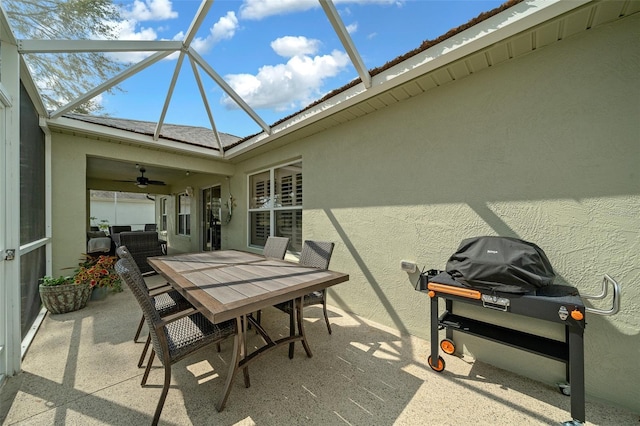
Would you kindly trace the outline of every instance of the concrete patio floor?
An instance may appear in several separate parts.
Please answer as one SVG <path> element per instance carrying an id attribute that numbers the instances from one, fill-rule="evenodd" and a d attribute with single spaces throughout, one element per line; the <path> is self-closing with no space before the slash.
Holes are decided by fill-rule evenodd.
<path id="1" fill-rule="evenodd" d="M 219 413 L 214 409 L 226 379 L 232 341 L 223 343 L 220 354 L 214 347 L 201 351 L 174 365 L 172 382 L 160 421 L 164 425 L 486 425 L 504 424 L 548 425 L 570 420 L 570 398 L 559 393 L 555 386 L 539 383 L 480 362 L 446 355 L 446 370 L 440 374 L 433 372 L 426 363 L 429 346 L 427 341 L 413 337 L 400 336 L 397 332 L 330 307 L 333 336 L 327 333 L 320 308 L 305 309 L 306 330 L 314 356 L 308 359 L 299 343 L 293 361 L 288 358 L 286 348 L 280 348 L 260 358 L 250 367 L 251 387 L 245 389 L 241 374 L 236 377 L 225 410 Z M 139 386 L 143 370 L 135 366 L 143 345 L 132 340 L 141 312 L 130 291 L 126 290 L 101 301 L 91 301 L 83 310 L 61 315 L 47 315 L 24 360 L 23 372 L 9 379 L 1 390 L 0 419 L 3 425 L 141 425 L 150 423 L 158 400 L 163 380 L 162 367 L 157 359 L 146 388 Z M 586 413 L 588 425 L 639 425 L 639 415 L 587 398 Z M 266 309 L 262 315 L 264 328 L 280 335 L 288 334 L 288 317 L 275 309 Z M 259 342 L 259 337 L 250 332 L 250 344 Z"/>

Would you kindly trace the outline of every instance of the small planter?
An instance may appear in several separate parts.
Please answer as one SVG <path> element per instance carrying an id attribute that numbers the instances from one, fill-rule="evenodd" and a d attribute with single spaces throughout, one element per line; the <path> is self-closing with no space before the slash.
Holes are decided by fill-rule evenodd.
<path id="1" fill-rule="evenodd" d="M 94 287 L 91 294 L 90 300 L 92 301 L 96 301 L 105 299 L 107 297 L 109 290 L 107 287 Z"/>
<path id="2" fill-rule="evenodd" d="M 39 287 L 40 297 L 43 305 L 47 310 L 53 314 L 60 314 L 75 311 L 85 307 L 91 294 L 91 288 L 89 283 L 77 284 L 67 284 L 51 286 L 45 286 L 41 284 Z"/>

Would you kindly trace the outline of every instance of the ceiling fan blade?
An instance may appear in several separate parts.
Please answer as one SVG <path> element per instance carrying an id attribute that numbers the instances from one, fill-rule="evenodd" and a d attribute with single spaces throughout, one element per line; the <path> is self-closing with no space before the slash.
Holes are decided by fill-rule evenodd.
<path id="1" fill-rule="evenodd" d="M 148 180 L 147 183 L 153 185 L 166 185 L 165 182 L 156 180 Z"/>

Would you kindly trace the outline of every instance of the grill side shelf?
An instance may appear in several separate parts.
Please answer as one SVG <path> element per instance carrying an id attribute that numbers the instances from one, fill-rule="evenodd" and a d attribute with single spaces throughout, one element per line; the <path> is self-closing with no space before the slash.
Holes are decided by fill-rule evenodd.
<path id="1" fill-rule="evenodd" d="M 569 349 L 566 342 L 556 340 L 480 321 L 446 312 L 439 319 L 439 325 L 443 327 L 448 328 L 503 344 L 562 362 L 569 363 Z"/>

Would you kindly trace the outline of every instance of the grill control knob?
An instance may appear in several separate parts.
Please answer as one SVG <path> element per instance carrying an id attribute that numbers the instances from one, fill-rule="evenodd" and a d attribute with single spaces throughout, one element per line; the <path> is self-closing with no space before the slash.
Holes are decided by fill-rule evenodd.
<path id="1" fill-rule="evenodd" d="M 571 313 L 571 317 L 575 320 L 578 321 L 582 321 L 584 318 L 584 314 L 580 311 L 578 309 L 574 309 Z"/>
<path id="2" fill-rule="evenodd" d="M 559 309 L 558 314 L 561 320 L 566 320 L 569 314 L 569 313 L 566 307 L 565 306 L 561 306 Z"/>

